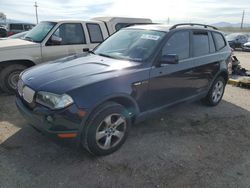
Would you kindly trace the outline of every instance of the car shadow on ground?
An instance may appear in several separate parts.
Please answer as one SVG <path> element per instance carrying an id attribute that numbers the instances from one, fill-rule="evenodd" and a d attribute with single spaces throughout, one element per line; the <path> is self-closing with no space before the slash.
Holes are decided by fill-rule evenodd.
<path id="1" fill-rule="evenodd" d="M 166 187 L 171 185 L 171 187 L 201 187 L 205 185 L 210 185 L 206 187 L 232 187 L 228 185 L 235 185 L 242 187 L 249 185 L 250 165 L 250 155 L 249 151 L 250 141 L 250 127 L 248 127 L 250 120 L 250 112 L 226 101 L 222 101 L 220 105 L 212 108 L 203 106 L 200 102 L 179 105 L 133 126 L 130 131 L 130 135 L 126 142 L 120 150 L 111 155 L 103 157 L 94 157 L 76 147 L 55 142 L 42 135 L 23 122 L 9 118 L 11 122 L 16 124 L 21 129 L 0 144 L 0 184 L 4 187 L 81 187 L 82 184 L 86 187 Z"/>

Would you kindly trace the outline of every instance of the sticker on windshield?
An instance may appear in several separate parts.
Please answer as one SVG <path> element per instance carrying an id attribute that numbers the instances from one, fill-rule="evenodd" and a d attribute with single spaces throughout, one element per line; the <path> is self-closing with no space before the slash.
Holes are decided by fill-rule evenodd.
<path id="1" fill-rule="evenodd" d="M 157 40 L 161 37 L 157 35 L 144 34 L 140 37 L 143 39 L 153 40 Z"/>

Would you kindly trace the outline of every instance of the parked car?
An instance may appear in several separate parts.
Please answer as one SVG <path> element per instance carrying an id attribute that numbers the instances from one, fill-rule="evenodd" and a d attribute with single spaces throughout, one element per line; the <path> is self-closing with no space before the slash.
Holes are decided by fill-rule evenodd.
<path id="1" fill-rule="evenodd" d="M 246 43 L 242 46 L 242 50 L 245 51 L 250 51 L 250 41 Z"/>
<path id="2" fill-rule="evenodd" d="M 24 38 L 24 36 L 29 32 L 27 31 L 19 33 L 9 36 L 9 37 L 0 38 L 0 40 L 13 39 L 20 39 Z"/>
<path id="3" fill-rule="evenodd" d="M 2 27 L 0 27 L 0 38 L 7 37 L 7 32 L 6 28 Z"/>
<path id="4" fill-rule="evenodd" d="M 8 23 L 6 27 L 7 29 L 7 36 L 9 36 L 22 32 L 31 30 L 34 26 L 35 28 L 35 24 L 25 23 Z"/>
<path id="5" fill-rule="evenodd" d="M 162 25 L 153 25 L 135 26 L 123 29 L 114 34 L 102 43 L 92 52 L 84 56 L 74 56 L 31 68 L 21 74 L 18 84 L 18 92 L 16 100 L 17 107 L 32 126 L 45 133 L 62 139 L 71 138 L 82 144 L 89 152 L 95 155 L 106 155 L 118 150 L 126 140 L 131 124 L 139 121 L 165 108 L 181 102 L 201 99 L 210 106 L 215 106 L 221 101 L 228 78 L 227 64 L 230 60 L 231 50 L 222 33 L 211 26 L 198 27 L 194 24 L 179 24 L 171 27 Z"/>
<path id="6" fill-rule="evenodd" d="M 25 37 L 25 35 L 29 32 L 27 31 L 19 33 L 9 36 L 8 39 L 21 39 Z"/>
<path id="7" fill-rule="evenodd" d="M 109 36 L 122 27 L 118 26 L 125 23 L 129 24 L 152 23 L 151 19 L 108 17 L 106 18 L 95 18 L 89 21 L 45 21 L 40 23 L 25 35 L 23 39 L 7 40 L 1 40 L 0 45 L 0 88 L 7 93 L 13 93 L 15 89 L 20 72 L 27 68 L 37 64 L 42 63 L 75 54 L 79 54 L 95 48 L 95 47 Z"/>
<path id="8" fill-rule="evenodd" d="M 249 37 L 247 34 L 237 33 L 234 33 L 227 35 L 226 38 L 229 43 L 230 47 L 234 49 L 235 50 L 237 48 L 241 48 L 243 47 L 243 43 L 244 44 L 248 41 Z"/>

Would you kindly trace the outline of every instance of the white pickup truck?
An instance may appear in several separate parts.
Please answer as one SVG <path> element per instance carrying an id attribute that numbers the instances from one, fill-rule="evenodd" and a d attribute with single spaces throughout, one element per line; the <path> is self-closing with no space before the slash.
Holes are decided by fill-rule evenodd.
<path id="1" fill-rule="evenodd" d="M 13 93 L 17 85 L 19 74 L 25 69 L 34 65 L 45 62 L 50 61 L 67 56 L 75 54 L 85 53 L 94 48 L 100 43 L 112 34 L 122 28 L 125 27 L 136 24 L 145 24 L 152 23 L 151 19 L 133 18 L 111 17 L 97 17 L 99 18 L 94 18 L 89 21 L 46 21 L 41 22 L 25 35 L 23 39 L 9 39 L 0 41 L 0 88 L 7 93 Z"/>

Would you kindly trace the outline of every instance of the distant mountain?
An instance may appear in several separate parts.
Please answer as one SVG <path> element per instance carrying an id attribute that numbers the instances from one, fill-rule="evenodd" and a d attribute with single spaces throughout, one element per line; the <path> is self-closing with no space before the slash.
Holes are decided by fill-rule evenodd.
<path id="1" fill-rule="evenodd" d="M 220 27 L 241 27 L 241 23 L 235 23 L 223 22 L 220 22 L 212 24 L 213 26 Z M 248 23 L 244 23 L 244 25 L 242 26 L 246 27 L 250 27 L 250 24 Z"/>

